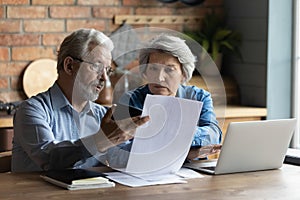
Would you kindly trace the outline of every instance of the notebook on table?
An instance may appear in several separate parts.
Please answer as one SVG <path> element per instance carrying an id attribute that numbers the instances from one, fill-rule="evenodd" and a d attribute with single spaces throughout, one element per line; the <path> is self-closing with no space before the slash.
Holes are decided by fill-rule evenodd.
<path id="1" fill-rule="evenodd" d="M 276 169 L 282 166 L 286 153 L 296 125 L 296 119 L 279 119 L 277 120 L 265 120 L 259 121 L 237 122 L 233 122 L 229 124 L 220 154 L 218 159 L 212 162 L 198 163 L 199 162 L 186 163 L 183 167 L 191 168 L 197 171 L 212 174 L 224 174 L 242 172 Z"/>
<path id="2" fill-rule="evenodd" d="M 53 170 L 45 172 L 45 174 L 41 175 L 41 176 L 44 180 L 60 187 L 67 188 L 65 189 L 71 190 L 90 189 L 101 188 L 114 187 L 115 183 L 110 181 L 106 178 L 104 174 L 100 172 L 87 170 L 85 169 L 66 169 L 64 170 Z"/>

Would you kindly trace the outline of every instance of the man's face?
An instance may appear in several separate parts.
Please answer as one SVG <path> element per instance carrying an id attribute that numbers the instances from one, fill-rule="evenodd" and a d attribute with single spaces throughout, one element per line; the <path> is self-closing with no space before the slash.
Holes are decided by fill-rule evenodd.
<path id="1" fill-rule="evenodd" d="M 101 90 L 103 89 L 105 81 L 107 80 L 106 68 L 110 66 L 112 57 L 111 56 L 111 52 L 107 48 L 98 45 L 87 55 L 82 58 L 83 62 L 82 61 L 77 74 L 74 89 L 81 94 L 80 95 L 76 94 L 76 96 L 81 98 L 85 100 L 95 101 L 98 97 Z"/>
<path id="2" fill-rule="evenodd" d="M 184 81 L 184 76 L 181 68 L 181 64 L 176 57 L 166 53 L 156 52 L 150 54 L 149 61 L 144 75 L 149 84 L 149 88 L 152 93 L 156 95 L 175 96 L 179 85 Z"/>

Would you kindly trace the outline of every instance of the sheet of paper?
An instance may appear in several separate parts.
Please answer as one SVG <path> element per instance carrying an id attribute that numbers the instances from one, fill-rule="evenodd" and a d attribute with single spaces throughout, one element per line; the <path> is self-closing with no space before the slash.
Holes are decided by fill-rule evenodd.
<path id="1" fill-rule="evenodd" d="M 113 172 L 105 173 L 110 180 L 114 181 L 127 186 L 133 187 L 137 187 L 154 185 L 182 183 L 187 183 L 186 179 L 195 178 L 200 178 L 204 177 L 204 176 L 192 170 L 186 168 L 182 168 L 175 174 L 171 174 L 159 175 L 159 177 L 157 177 L 157 180 L 146 180 L 140 177 L 136 177 L 132 175 L 124 173 L 125 172 Z"/>
<path id="2" fill-rule="evenodd" d="M 146 124 L 138 128 L 136 132 L 128 162 L 125 172 L 136 176 L 153 178 L 159 175 L 176 173 L 181 167 L 188 153 L 196 128 L 197 122 L 199 118 L 202 107 L 202 102 L 167 96 L 153 95 L 147 95 L 144 105 L 143 114 L 141 115 L 150 115 L 150 121 Z"/>

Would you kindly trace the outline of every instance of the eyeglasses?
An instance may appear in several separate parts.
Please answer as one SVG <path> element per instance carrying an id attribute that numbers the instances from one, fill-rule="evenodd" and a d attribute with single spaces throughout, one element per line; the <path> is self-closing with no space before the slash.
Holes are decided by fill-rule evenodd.
<path id="1" fill-rule="evenodd" d="M 105 67 L 103 63 L 99 62 L 98 63 L 94 63 L 87 61 L 84 60 L 79 58 L 71 57 L 75 60 L 80 62 L 84 62 L 90 64 L 90 67 L 92 71 L 94 71 L 99 74 L 104 72 L 102 71 L 105 69 L 107 75 L 110 76 L 112 75 L 114 71 L 111 67 L 112 66 Z"/>

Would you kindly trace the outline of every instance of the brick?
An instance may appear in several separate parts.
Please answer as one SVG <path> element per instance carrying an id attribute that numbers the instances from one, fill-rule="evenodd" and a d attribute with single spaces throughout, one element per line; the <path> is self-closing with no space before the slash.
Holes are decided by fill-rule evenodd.
<path id="1" fill-rule="evenodd" d="M 65 28 L 64 20 L 25 20 L 24 23 L 24 28 L 25 32 L 64 32 Z"/>
<path id="2" fill-rule="evenodd" d="M 25 45 L 36 45 L 40 44 L 40 40 L 41 36 L 38 34 L 0 34 L 0 45 L 6 46 L 5 45 L 9 46 L 18 45 L 16 46 Z"/>
<path id="3" fill-rule="evenodd" d="M 21 76 L 22 74 L 22 73 L 28 64 L 28 62 L 7 62 L 3 63 L 3 61 L 0 65 L 0 75 L 3 76 Z"/>
<path id="4" fill-rule="evenodd" d="M 9 48 L 5 47 L 0 47 L 0 61 L 8 61 L 9 59 Z"/>
<path id="5" fill-rule="evenodd" d="M 123 0 L 123 6 L 162 6 L 163 4 L 158 2 L 157 0 Z"/>
<path id="6" fill-rule="evenodd" d="M 0 77 L 0 89 L 9 89 L 9 77 Z"/>
<path id="7" fill-rule="evenodd" d="M 7 9 L 7 18 L 11 18 L 14 19 L 18 18 L 22 19 L 26 18 L 25 19 L 31 18 L 33 19 L 42 18 L 46 18 L 47 16 L 47 7 L 41 6 L 24 7 L 8 6 Z"/>
<path id="8" fill-rule="evenodd" d="M 117 15 L 115 14 L 122 15 L 131 14 L 131 10 L 130 8 L 118 7 L 95 7 L 97 8 L 93 8 L 93 16 L 97 18 L 112 18 L 112 16 Z"/>
<path id="9" fill-rule="evenodd" d="M 98 20 L 68 20 L 67 23 L 67 31 L 70 32 L 71 32 L 77 29 L 82 28 L 93 28 L 98 30 L 101 31 L 105 30 L 105 26 L 106 26 L 105 20 L 101 20 L 97 19 Z"/>
<path id="10" fill-rule="evenodd" d="M 21 28 L 21 21 L 19 20 L 0 20 L 0 32 L 3 33 L 15 33 L 20 32 Z"/>
<path id="11" fill-rule="evenodd" d="M 14 90 L 22 90 L 23 88 L 22 78 L 19 76 L 15 76 L 17 77 L 11 77 L 10 86 L 11 89 Z"/>
<path id="12" fill-rule="evenodd" d="M 50 7 L 50 16 L 53 18 L 87 18 L 91 17 L 91 8 L 89 7 L 70 6 L 53 6 L 55 7 Z"/>
<path id="13" fill-rule="evenodd" d="M 49 33 L 47 34 L 43 34 L 42 39 L 42 45 L 51 46 L 59 46 L 63 40 L 68 34 L 66 33 Z"/>
<path id="14" fill-rule="evenodd" d="M 4 8 L 2 7 L 0 7 L 0 18 L 4 18 L 5 17 L 4 15 L 5 11 L 4 13 Z"/>
<path id="15" fill-rule="evenodd" d="M 135 12 L 137 14 L 143 14 L 148 15 L 146 14 L 153 15 L 169 15 L 173 14 L 173 9 L 171 8 L 137 8 Z"/>
<path id="16" fill-rule="evenodd" d="M 107 27 L 107 31 L 110 33 L 114 32 L 115 31 L 119 28 L 120 28 L 120 25 L 114 23 L 113 20 L 110 20 L 108 23 Z"/>
<path id="17" fill-rule="evenodd" d="M 0 5 L 29 5 L 30 1 L 31 0 L 0 0 Z"/>
<path id="18" fill-rule="evenodd" d="M 32 5 L 45 5 L 49 6 L 54 5 L 73 5 L 75 2 L 75 0 L 32 0 Z"/>
<path id="19" fill-rule="evenodd" d="M 120 1 L 118 0 L 78 0 L 78 5 L 94 5 L 109 6 L 118 6 L 120 5 Z"/>
<path id="20" fill-rule="evenodd" d="M 12 91 L 5 92 L 1 92 L 0 95 L 0 99 L 5 102 L 10 102 L 19 101 L 27 99 L 27 98 L 23 91 L 22 91 L 10 90 Z"/>
<path id="21" fill-rule="evenodd" d="M 207 13 L 208 9 L 207 8 L 199 7 L 185 7 L 187 8 L 182 8 L 176 9 L 176 13 L 175 11 L 176 14 L 185 15 L 193 15 L 198 17 L 203 16 Z"/>
<path id="22" fill-rule="evenodd" d="M 12 50 L 12 60 L 17 61 L 30 61 L 41 58 L 54 58 L 56 57 L 55 50 L 52 49 L 54 48 L 46 47 L 13 47 Z"/>

